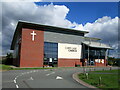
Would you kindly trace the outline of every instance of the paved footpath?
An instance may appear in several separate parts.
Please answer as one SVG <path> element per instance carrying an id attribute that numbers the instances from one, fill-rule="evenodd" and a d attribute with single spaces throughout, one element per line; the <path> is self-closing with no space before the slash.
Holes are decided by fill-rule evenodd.
<path id="1" fill-rule="evenodd" d="M 77 72 L 83 72 L 84 70 L 89 71 L 97 70 L 101 70 L 105 69 L 106 70 L 110 69 L 109 67 L 103 68 L 104 67 L 100 68 L 101 67 L 97 68 L 98 67 L 94 68 L 84 68 L 80 67 L 82 68 L 65 68 L 51 69 L 47 69 L 31 70 L 14 70 L 2 72 L 2 88 L 88 88 L 79 83 L 75 81 L 72 77 L 73 74 Z M 112 67 L 112 69 L 119 69 L 116 67 Z"/>

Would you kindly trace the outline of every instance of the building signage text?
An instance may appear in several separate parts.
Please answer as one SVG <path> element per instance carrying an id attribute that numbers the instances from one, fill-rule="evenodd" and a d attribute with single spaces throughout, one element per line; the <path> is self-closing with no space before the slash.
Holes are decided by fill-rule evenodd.
<path id="1" fill-rule="evenodd" d="M 70 52 L 77 52 L 77 48 L 75 47 L 65 47 L 65 49 L 66 49 Z"/>

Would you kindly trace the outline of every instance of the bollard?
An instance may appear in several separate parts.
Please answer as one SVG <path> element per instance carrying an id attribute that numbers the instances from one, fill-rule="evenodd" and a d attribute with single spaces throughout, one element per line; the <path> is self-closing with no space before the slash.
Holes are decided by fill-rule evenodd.
<path id="1" fill-rule="evenodd" d="M 88 73 L 86 73 L 86 77 L 88 80 Z"/>
<path id="2" fill-rule="evenodd" d="M 85 73 L 84 66 L 83 68 L 83 73 Z"/>
<path id="3" fill-rule="evenodd" d="M 101 85 L 101 77 L 99 77 L 99 85 Z"/>
<path id="4" fill-rule="evenodd" d="M 86 71 L 86 68 L 83 68 L 83 72 L 85 75 Z"/>
<path id="5" fill-rule="evenodd" d="M 110 67 L 110 70 L 112 70 L 112 67 Z"/>

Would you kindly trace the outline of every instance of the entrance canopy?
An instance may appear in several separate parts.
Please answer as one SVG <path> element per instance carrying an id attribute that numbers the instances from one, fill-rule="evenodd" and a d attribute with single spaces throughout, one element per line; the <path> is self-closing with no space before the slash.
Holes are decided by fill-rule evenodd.
<path id="1" fill-rule="evenodd" d="M 112 49 L 112 47 L 110 47 L 110 46 L 99 42 L 87 41 L 83 41 L 82 43 L 90 47 L 97 48 L 103 48 L 108 49 Z"/>

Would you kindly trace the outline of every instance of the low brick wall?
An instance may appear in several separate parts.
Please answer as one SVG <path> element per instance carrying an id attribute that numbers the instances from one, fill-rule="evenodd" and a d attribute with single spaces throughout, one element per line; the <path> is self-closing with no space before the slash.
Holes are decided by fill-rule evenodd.
<path id="1" fill-rule="evenodd" d="M 58 67 L 76 67 L 74 66 L 78 65 L 82 66 L 82 62 L 80 62 L 80 59 L 58 59 Z"/>

